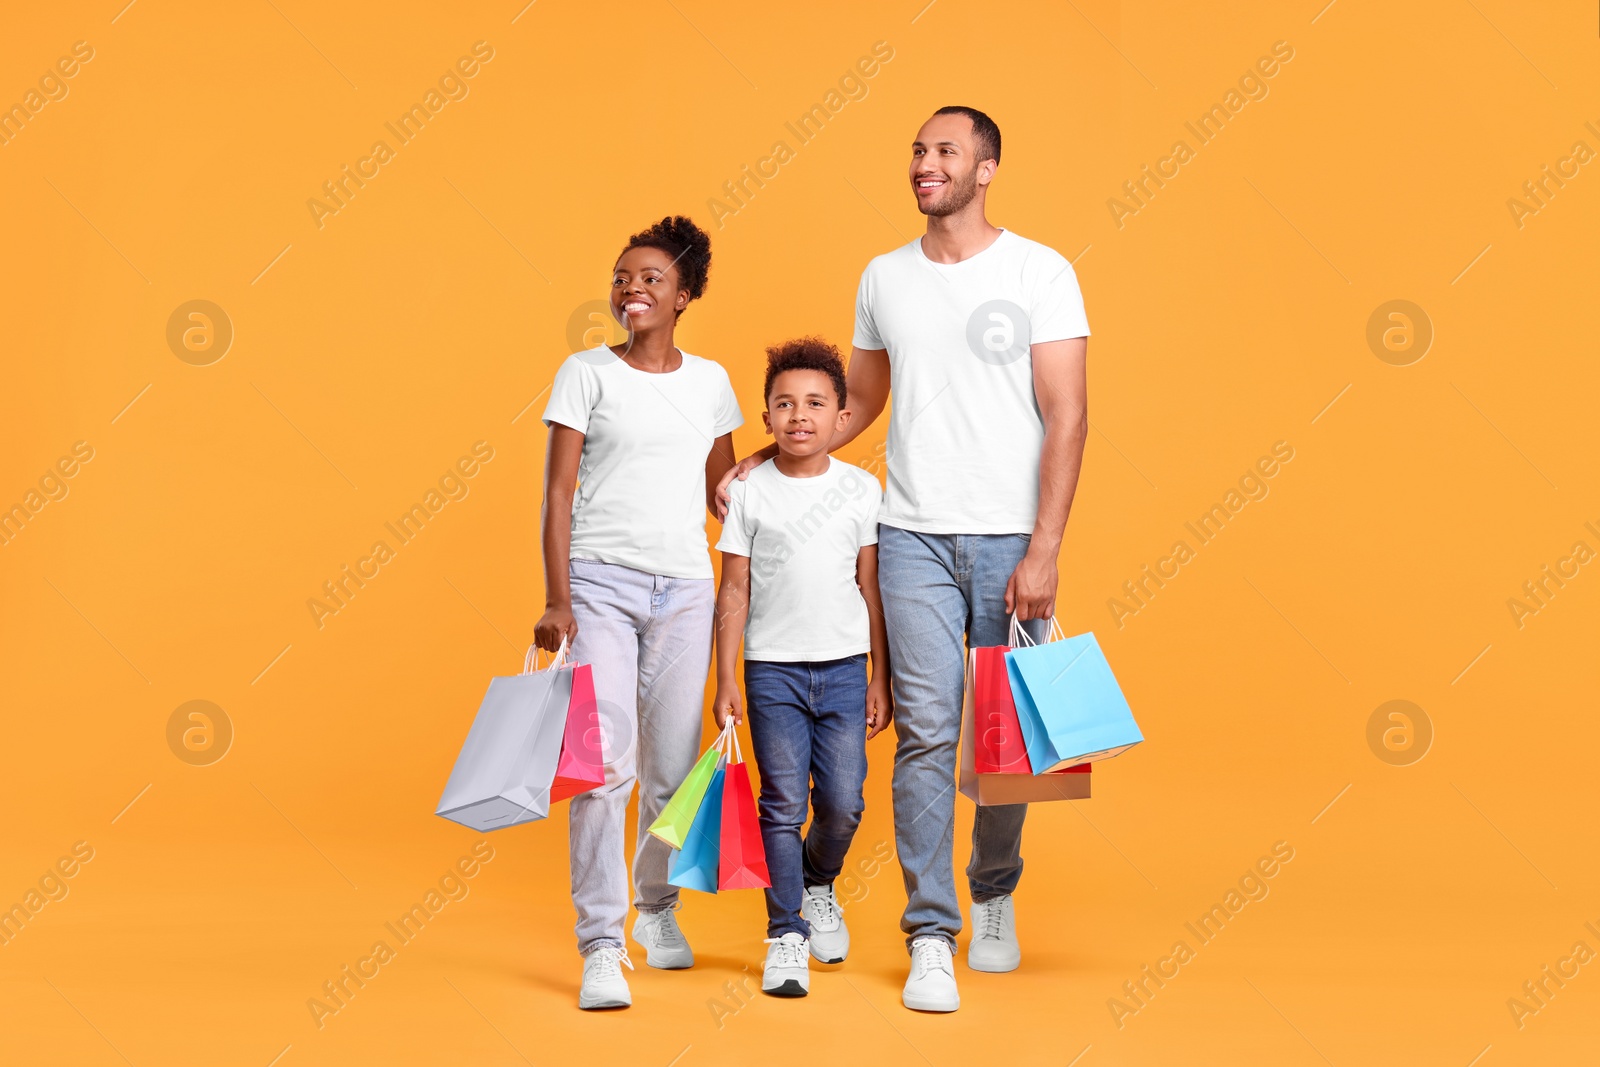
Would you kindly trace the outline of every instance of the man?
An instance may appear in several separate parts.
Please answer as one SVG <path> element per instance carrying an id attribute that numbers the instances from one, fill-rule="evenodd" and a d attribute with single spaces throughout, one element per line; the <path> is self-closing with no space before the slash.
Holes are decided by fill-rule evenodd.
<path id="1" fill-rule="evenodd" d="M 952 957 L 961 922 L 953 875 L 955 773 L 964 687 L 965 648 L 1007 644 L 1012 612 L 1037 641 L 1054 610 L 1062 536 L 1079 475 L 1086 434 L 1086 319 L 1074 271 L 1059 253 L 988 222 L 985 196 L 1001 161 L 1001 133 L 990 117 L 972 107 L 943 107 L 922 126 L 912 147 L 909 183 L 927 223 L 925 236 L 871 261 L 861 278 L 847 387 L 857 416 L 833 446 L 840 449 L 875 421 L 893 392 L 887 443 L 887 491 L 880 518 L 880 580 L 887 623 L 898 741 L 892 782 L 897 846 L 909 900 L 901 922 L 913 960 L 902 1000 L 909 1009 L 948 1012 L 960 1007 Z M 1020 965 L 1012 896 L 1021 874 L 1020 839 L 1027 805 L 977 807 L 967 875 L 973 904 L 968 966 L 979 971 L 1010 971 Z M 738 464 L 718 489 L 766 459 L 770 448 Z"/>

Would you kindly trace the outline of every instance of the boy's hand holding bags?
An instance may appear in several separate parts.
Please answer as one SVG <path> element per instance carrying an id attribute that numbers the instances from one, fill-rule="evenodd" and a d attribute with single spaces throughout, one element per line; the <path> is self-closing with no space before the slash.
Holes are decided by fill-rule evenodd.
<path id="1" fill-rule="evenodd" d="M 731 716 L 713 743 L 691 771 L 649 831 L 675 847 L 668 874 L 670 884 L 715 893 L 720 889 L 763 888 L 771 885 L 747 767 L 744 761 Z"/>

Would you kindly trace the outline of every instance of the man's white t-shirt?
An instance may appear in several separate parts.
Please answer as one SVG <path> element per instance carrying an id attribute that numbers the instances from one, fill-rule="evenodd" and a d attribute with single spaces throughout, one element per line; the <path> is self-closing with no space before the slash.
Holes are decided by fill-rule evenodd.
<path id="1" fill-rule="evenodd" d="M 876 478 L 859 468 L 831 457 L 827 472 L 807 479 L 785 476 L 771 459 L 730 485 L 731 496 L 718 550 L 750 558 L 751 588 L 744 651 L 746 661 L 825 662 L 871 651 L 868 609 L 856 581 L 856 564 L 860 548 L 877 543 L 881 490 Z"/>
<path id="2" fill-rule="evenodd" d="M 935 534 L 1003 534 L 1032 532 L 1036 518 L 1044 427 L 1034 390 L 1029 345 L 1090 335 L 1081 295 L 1071 263 L 1051 248 L 1004 230 L 988 248 L 957 264 L 934 263 L 925 256 L 919 239 L 873 259 L 863 273 L 858 292 L 854 346 L 867 350 L 886 349 L 890 363 L 891 405 L 887 444 L 887 489 L 881 522 L 904 529 Z"/>
<path id="3" fill-rule="evenodd" d="M 705 464 L 715 439 L 741 425 L 743 419 L 726 371 L 715 362 L 683 352 L 680 368 L 666 373 L 641 372 L 603 346 L 569 356 L 557 372 L 542 419 L 547 426 L 555 422 L 585 434 L 573 506 L 571 557 L 621 565 L 655 575 L 694 579 L 714 577 L 705 534 L 706 508 Z"/>

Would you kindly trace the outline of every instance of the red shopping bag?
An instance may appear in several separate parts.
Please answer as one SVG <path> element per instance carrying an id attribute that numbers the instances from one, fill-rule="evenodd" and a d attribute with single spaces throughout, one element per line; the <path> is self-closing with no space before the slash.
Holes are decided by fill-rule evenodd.
<path id="1" fill-rule="evenodd" d="M 591 666 L 587 664 L 577 664 L 568 668 L 572 674 L 572 690 L 558 763 L 550 791 L 551 803 L 600 787 L 605 781 L 603 743 L 603 734 L 594 691 Z"/>
<path id="2" fill-rule="evenodd" d="M 745 888 L 768 888 L 771 882 L 747 767 L 738 748 L 737 736 L 731 732 L 734 758 L 725 765 L 720 834 L 719 888 L 725 890 Z"/>
<path id="3" fill-rule="evenodd" d="M 978 773 L 1031 773 L 1025 740 L 1022 735 L 1005 662 L 1006 646 L 974 648 L 972 667 L 972 693 L 975 734 L 973 756 L 974 769 Z"/>

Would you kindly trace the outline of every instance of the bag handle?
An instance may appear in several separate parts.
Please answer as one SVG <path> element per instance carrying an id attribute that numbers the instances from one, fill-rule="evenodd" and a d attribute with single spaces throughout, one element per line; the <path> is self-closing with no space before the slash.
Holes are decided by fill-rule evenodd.
<path id="1" fill-rule="evenodd" d="M 557 670 L 568 665 L 570 655 L 567 639 L 564 635 L 556 652 L 552 655 L 550 664 L 540 666 L 539 661 L 541 650 L 537 644 L 530 645 L 526 654 L 522 673 L 527 674 L 539 671 Z"/>
<path id="2" fill-rule="evenodd" d="M 723 729 L 727 739 L 726 746 L 724 750 L 730 763 L 744 763 L 737 731 L 733 719 L 729 716 Z"/>
<path id="3" fill-rule="evenodd" d="M 1017 615 L 1013 613 L 1010 617 L 1010 625 L 1008 643 L 1012 648 L 1029 647 L 1040 644 L 1063 640 L 1065 636 L 1061 628 L 1057 617 L 1053 616 L 1049 620 L 1050 626 L 1044 639 L 1038 642 L 1034 641 L 1031 637 L 1023 628 Z"/>

